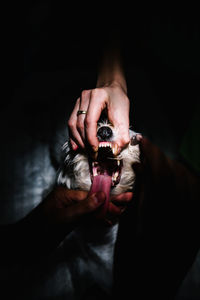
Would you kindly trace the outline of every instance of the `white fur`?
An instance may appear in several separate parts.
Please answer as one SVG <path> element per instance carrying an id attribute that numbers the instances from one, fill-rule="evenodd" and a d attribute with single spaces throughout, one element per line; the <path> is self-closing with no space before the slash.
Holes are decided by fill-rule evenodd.
<path id="1" fill-rule="evenodd" d="M 73 157 L 73 155 L 70 151 L 70 148 L 68 142 L 66 142 L 63 147 L 65 154 L 64 162 L 59 171 L 57 182 L 65 186 L 70 189 L 77 189 L 89 191 L 91 186 L 90 169 L 89 171 L 88 156 L 84 153 L 80 153 Z M 133 145 L 129 144 L 127 148 L 123 150 L 119 156 L 120 159 L 123 159 L 123 165 L 121 173 L 121 178 L 119 184 L 115 187 L 111 189 L 111 194 L 119 194 L 127 191 L 132 189 L 134 184 L 135 179 L 135 175 L 132 167 L 132 163 L 139 162 L 139 145 Z M 115 141 L 117 134 L 116 130 L 112 129 L 114 134 L 112 141 Z M 130 130 L 130 138 L 134 137 L 136 134 L 135 132 Z"/>
<path id="2" fill-rule="evenodd" d="M 98 297 L 100 297 L 100 291 L 103 291 L 102 298 L 111 293 L 113 280 L 112 275 L 114 249 L 118 230 L 118 224 L 111 227 L 107 227 L 93 224 L 88 226 L 82 226 L 73 231 L 65 240 L 65 249 L 67 249 L 67 256 L 70 262 L 67 266 L 66 269 L 68 276 L 72 280 L 67 280 L 67 287 L 68 299 L 87 299 L 95 299 L 98 292 Z M 90 171 L 89 172 L 88 156 L 83 152 L 76 155 L 74 151 L 71 151 L 68 142 L 66 142 L 63 147 L 64 156 L 63 161 L 58 173 L 57 183 L 65 186 L 70 189 L 77 189 L 89 191 L 91 186 Z M 132 189 L 135 181 L 135 175 L 132 168 L 132 164 L 139 161 L 139 148 L 137 144 L 133 146 L 129 144 L 127 148 L 122 151 L 119 158 L 123 160 L 123 164 L 120 181 L 118 185 L 112 189 L 111 194 L 119 194 Z M 118 136 L 118 131 L 112 127 L 113 133 L 112 141 L 116 140 Z M 130 138 L 136 136 L 136 132 L 130 131 Z M 100 123 L 99 127 L 107 125 L 111 127 L 111 125 L 107 123 Z M 97 292 L 94 292 L 94 286 L 97 287 Z M 76 275 L 75 279 L 73 276 L 74 272 Z"/>

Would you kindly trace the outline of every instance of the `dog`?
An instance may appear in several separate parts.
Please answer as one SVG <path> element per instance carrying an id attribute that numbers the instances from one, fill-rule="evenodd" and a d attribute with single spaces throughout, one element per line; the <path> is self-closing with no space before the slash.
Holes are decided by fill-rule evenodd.
<path id="1" fill-rule="evenodd" d="M 110 194 L 114 195 L 133 190 L 135 181 L 135 174 L 132 167 L 133 164 L 139 161 L 140 156 L 138 143 L 141 137 L 141 135 L 131 130 L 129 131 L 130 135 L 130 144 L 118 154 L 116 141 L 119 137 L 118 130 L 105 118 L 98 121 L 97 131 L 97 135 L 99 142 L 99 148 L 95 160 L 88 153 L 79 148 L 75 152 L 68 141 L 62 146 L 62 162 L 58 171 L 57 180 L 57 184 L 64 186 L 69 189 L 83 190 L 94 192 L 100 190 L 104 191 L 107 196 L 107 204 L 104 208 L 104 214 L 106 211 Z M 76 299 L 90 299 L 91 296 L 95 300 L 101 293 L 102 297 L 110 295 L 112 288 L 112 273 L 114 249 L 118 228 L 118 224 L 111 226 L 106 226 L 98 223 L 91 225 L 85 225 L 73 231 L 70 235 L 66 237 L 64 247 L 66 249 L 68 258 L 70 262 L 69 267 L 69 277 L 74 279 L 68 282 L 68 295 L 72 295 Z"/>
<path id="2" fill-rule="evenodd" d="M 112 177 L 111 188 L 111 194 L 115 195 L 132 190 L 135 182 L 135 175 L 132 167 L 133 163 L 139 162 L 139 148 L 138 143 L 141 135 L 129 129 L 130 139 L 130 144 L 118 155 L 116 155 L 117 151 L 117 146 L 116 141 L 119 136 L 118 131 L 106 120 L 98 123 L 97 134 L 99 142 L 99 147 L 97 160 L 95 161 L 90 158 L 87 153 L 82 151 L 81 149 L 77 151 L 73 151 L 68 141 L 63 146 L 63 155 L 64 153 L 63 161 L 58 173 L 57 184 L 65 186 L 69 189 L 75 189 L 89 191 L 93 180 L 97 176 L 101 174 L 107 173 L 107 175 Z"/>

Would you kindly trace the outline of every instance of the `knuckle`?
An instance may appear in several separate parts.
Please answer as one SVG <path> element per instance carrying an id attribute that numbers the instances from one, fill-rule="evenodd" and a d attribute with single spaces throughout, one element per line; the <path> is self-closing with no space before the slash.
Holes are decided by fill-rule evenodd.
<path id="1" fill-rule="evenodd" d="M 92 122 L 91 118 L 87 116 L 86 117 L 84 121 L 85 127 L 87 128 L 91 126 Z"/>
<path id="2" fill-rule="evenodd" d="M 73 119 L 69 119 L 67 123 L 70 128 L 74 128 L 75 127 L 75 123 Z"/>
<path id="3" fill-rule="evenodd" d="M 90 95 L 90 90 L 83 90 L 81 93 L 81 98 L 85 98 L 88 97 L 89 93 Z"/>
<path id="4" fill-rule="evenodd" d="M 108 99 L 108 94 L 106 90 L 102 88 L 96 88 L 92 90 L 91 95 L 92 98 L 98 98 L 98 100 L 103 101 L 104 101 Z"/>
<path id="5" fill-rule="evenodd" d="M 130 141 L 130 138 L 128 137 L 126 137 L 121 141 L 125 144 L 123 145 L 128 145 Z"/>

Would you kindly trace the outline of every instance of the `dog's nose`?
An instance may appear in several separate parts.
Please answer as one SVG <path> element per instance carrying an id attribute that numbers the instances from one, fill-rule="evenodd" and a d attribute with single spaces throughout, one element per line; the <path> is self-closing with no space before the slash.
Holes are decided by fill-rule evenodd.
<path id="1" fill-rule="evenodd" d="M 112 137 L 113 133 L 111 128 L 107 126 L 103 126 L 99 128 L 97 132 L 97 136 L 99 141 L 107 141 Z"/>

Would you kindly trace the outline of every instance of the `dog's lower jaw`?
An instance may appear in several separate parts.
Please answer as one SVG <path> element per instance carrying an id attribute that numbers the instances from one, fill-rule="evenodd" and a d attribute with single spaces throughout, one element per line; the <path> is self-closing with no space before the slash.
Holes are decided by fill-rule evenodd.
<path id="1" fill-rule="evenodd" d="M 80 153 L 76 155 L 72 158 L 70 155 L 70 150 L 69 145 L 66 145 L 66 157 L 65 161 L 63 165 L 59 171 L 57 179 L 57 184 L 66 186 L 68 189 L 72 189 L 89 191 L 91 187 L 92 182 L 91 181 L 91 176 L 89 164 L 87 155 L 84 153 Z M 121 177 L 119 183 L 115 186 L 111 188 L 111 194 L 116 195 L 128 191 L 132 190 L 134 185 L 135 179 L 135 174 L 132 167 L 133 163 L 139 162 L 139 145 L 130 145 L 122 151 L 120 156 L 123 161 L 123 166 L 121 172 Z"/>

